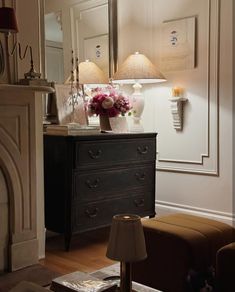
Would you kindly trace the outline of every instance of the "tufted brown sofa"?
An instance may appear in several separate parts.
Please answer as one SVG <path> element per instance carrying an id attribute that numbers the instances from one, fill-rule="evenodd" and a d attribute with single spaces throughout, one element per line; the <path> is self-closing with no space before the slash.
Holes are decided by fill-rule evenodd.
<path id="1" fill-rule="evenodd" d="M 166 216 L 144 220 L 143 224 L 145 235 L 148 256 L 146 260 L 137 263 L 133 265 L 133 280 L 155 288 L 165 292 L 197 291 L 197 288 L 192 288 L 192 285 L 199 285 L 201 280 L 204 286 L 206 277 L 206 285 L 210 286 L 216 285 L 222 287 L 227 275 L 225 267 L 231 267 L 227 269 L 231 272 L 231 268 L 235 263 L 230 263 L 230 257 L 232 252 L 234 254 L 235 245 L 224 247 L 235 240 L 235 229 L 224 223 L 209 219 L 185 214 L 175 214 Z M 235 283 L 233 283 L 233 289 L 227 290 L 223 287 L 217 292 L 235 291 Z M 216 266 L 216 261 L 218 270 L 217 274 L 217 278 L 215 281 L 214 273 Z M 233 276 L 235 276 L 235 270 L 233 266 Z"/>

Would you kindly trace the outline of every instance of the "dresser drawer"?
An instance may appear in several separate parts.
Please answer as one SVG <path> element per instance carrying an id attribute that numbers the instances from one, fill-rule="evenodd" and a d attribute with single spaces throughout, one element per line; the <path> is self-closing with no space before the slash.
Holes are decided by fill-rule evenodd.
<path id="1" fill-rule="evenodd" d="M 150 190 L 154 186 L 155 176 L 155 163 L 142 167 L 135 167 L 114 169 L 110 169 L 103 171 L 90 171 L 89 173 L 85 173 L 79 172 L 75 174 L 74 179 L 74 187 L 73 200 L 92 200 L 100 198 L 116 196 L 122 193 L 128 195 L 128 190 L 135 188 L 141 188 L 146 191 Z"/>
<path id="2" fill-rule="evenodd" d="M 133 195 L 130 199 L 130 212 L 134 214 L 138 214 L 142 216 L 151 215 L 149 214 L 155 215 L 155 208 L 154 197 L 152 193 L 144 192 L 144 193 L 136 195 Z"/>
<path id="3" fill-rule="evenodd" d="M 129 198 L 122 198 L 121 200 L 119 199 L 105 200 L 91 203 L 75 205 L 73 206 L 72 219 L 73 232 L 86 230 L 90 228 L 92 229 L 98 226 L 103 226 L 111 224 L 112 217 L 116 214 L 126 213 L 129 209 L 129 202 L 130 202 Z"/>
<path id="4" fill-rule="evenodd" d="M 117 214 L 131 213 L 142 216 L 154 215 L 154 206 L 153 201 L 150 200 L 151 195 L 152 194 L 148 193 L 136 195 L 132 194 L 128 197 L 122 198 L 117 198 L 109 200 L 103 200 L 91 203 L 81 204 L 78 206 L 74 205 L 73 207 L 74 209 L 72 213 L 72 220 L 73 232 L 80 231 L 98 226 L 111 225 L 112 217 Z"/>
<path id="5" fill-rule="evenodd" d="M 131 162 L 138 161 L 154 161 L 156 154 L 155 143 L 155 139 L 151 138 L 152 139 L 136 139 L 113 141 L 98 141 L 95 143 L 83 142 L 77 143 L 75 148 L 76 154 L 76 160 L 75 167 L 82 167 L 97 166 L 97 164 L 115 164 Z"/>

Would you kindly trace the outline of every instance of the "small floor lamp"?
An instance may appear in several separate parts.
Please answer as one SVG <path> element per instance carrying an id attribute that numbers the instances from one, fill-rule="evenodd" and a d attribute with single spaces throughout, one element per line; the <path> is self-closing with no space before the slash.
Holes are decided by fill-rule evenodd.
<path id="1" fill-rule="evenodd" d="M 120 292 L 128 292 L 132 291 L 132 275 L 131 271 L 132 263 L 137 261 L 144 260 L 147 256 L 144 235 L 140 217 L 136 215 L 128 214 L 124 214 L 120 215 L 115 215 L 112 220 L 112 222 L 107 252 L 106 254 L 108 258 L 115 260 L 120 261 L 120 275 L 121 279 L 120 284 Z"/>
<path id="2" fill-rule="evenodd" d="M 133 84 L 134 92 L 132 95 L 132 104 L 133 120 L 134 124 L 130 131 L 135 132 L 141 132 L 144 130 L 141 124 L 141 116 L 144 109 L 144 97 L 141 92 L 142 84 L 147 83 L 157 83 L 161 82 L 166 81 L 165 77 L 160 73 L 150 60 L 144 55 L 137 52 L 128 57 L 121 65 L 118 70 L 113 77 L 113 83 L 129 84 Z"/>

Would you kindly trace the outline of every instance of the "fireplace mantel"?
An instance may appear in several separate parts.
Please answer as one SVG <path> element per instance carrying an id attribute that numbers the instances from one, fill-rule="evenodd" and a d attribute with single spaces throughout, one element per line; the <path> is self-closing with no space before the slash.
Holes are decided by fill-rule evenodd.
<path id="1" fill-rule="evenodd" d="M 38 261 L 39 256 L 43 254 L 45 249 L 44 222 L 43 175 L 43 165 L 42 104 L 42 93 L 54 91 L 49 87 L 39 87 L 6 85 L 0 85 L 0 168 L 3 173 L 7 187 L 9 206 L 9 224 L 8 228 L 9 232 L 9 243 L 8 247 L 9 259 L 7 268 L 12 271 L 34 264 Z"/>

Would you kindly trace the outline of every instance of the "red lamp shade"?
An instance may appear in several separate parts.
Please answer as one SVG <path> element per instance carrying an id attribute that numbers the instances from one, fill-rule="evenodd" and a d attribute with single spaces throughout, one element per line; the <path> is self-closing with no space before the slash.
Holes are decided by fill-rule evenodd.
<path id="1" fill-rule="evenodd" d="M 0 32 L 5 33 L 17 33 L 18 31 L 18 27 L 16 18 L 15 11 L 13 8 L 7 7 L 1 7 L 0 10 Z"/>

